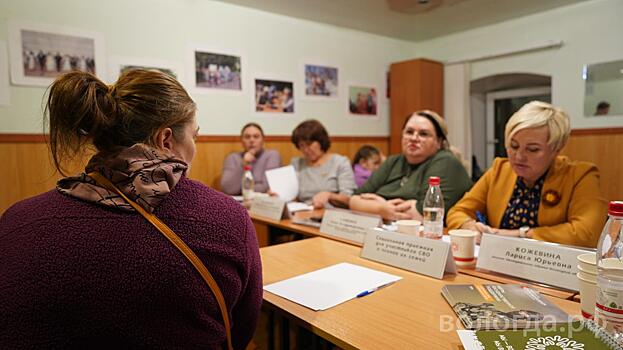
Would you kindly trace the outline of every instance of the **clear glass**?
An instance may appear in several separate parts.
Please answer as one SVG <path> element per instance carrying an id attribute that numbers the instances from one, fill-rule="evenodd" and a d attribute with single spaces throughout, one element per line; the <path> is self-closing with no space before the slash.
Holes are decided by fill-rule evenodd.
<path id="1" fill-rule="evenodd" d="M 440 239 L 443 235 L 444 209 L 444 202 L 442 193 L 439 185 L 432 186 L 429 186 L 424 200 L 423 209 L 423 236 L 427 238 Z"/>
<path id="2" fill-rule="evenodd" d="M 597 248 L 596 260 L 597 272 L 596 298 L 595 313 L 595 322 L 599 325 L 604 328 L 617 340 L 619 344 L 623 345 L 623 216 L 610 215 L 602 232 Z"/>

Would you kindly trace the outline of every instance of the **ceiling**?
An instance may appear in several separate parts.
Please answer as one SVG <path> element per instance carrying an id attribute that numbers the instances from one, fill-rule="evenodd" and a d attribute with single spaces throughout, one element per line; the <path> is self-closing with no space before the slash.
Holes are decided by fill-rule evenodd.
<path id="1" fill-rule="evenodd" d="M 587 0 L 216 0 L 274 13 L 353 29 L 399 39 L 415 42 L 429 39 L 482 26 L 488 25 Z"/>

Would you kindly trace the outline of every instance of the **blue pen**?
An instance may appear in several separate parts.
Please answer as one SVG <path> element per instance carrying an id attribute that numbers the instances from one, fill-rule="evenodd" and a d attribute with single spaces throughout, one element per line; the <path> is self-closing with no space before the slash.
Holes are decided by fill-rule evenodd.
<path id="1" fill-rule="evenodd" d="M 380 289 L 390 285 L 394 283 L 395 282 L 391 282 L 384 285 L 367 290 L 360 293 L 355 296 L 358 298 L 363 297 L 367 295 L 371 294 Z"/>
<path id="2" fill-rule="evenodd" d="M 487 220 L 486 216 L 483 215 L 480 211 L 476 211 L 476 216 L 479 222 L 483 223 L 483 224 L 487 225 Z"/>

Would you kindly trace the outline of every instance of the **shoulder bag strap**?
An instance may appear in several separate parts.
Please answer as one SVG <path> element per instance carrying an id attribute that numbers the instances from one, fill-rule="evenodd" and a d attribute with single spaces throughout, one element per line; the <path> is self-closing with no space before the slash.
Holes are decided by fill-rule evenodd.
<path id="1" fill-rule="evenodd" d="M 103 186 L 110 191 L 115 193 L 122 197 L 126 201 L 138 212 L 143 216 L 161 232 L 191 263 L 201 276 L 213 293 L 219 305 L 225 328 L 227 340 L 227 349 L 233 350 L 231 335 L 230 323 L 225 301 L 221 291 L 218 285 L 209 271 L 202 262 L 190 248 L 165 224 L 154 215 L 148 212 L 135 202 L 130 199 L 125 195 L 111 182 L 97 171 L 87 174 L 99 184 Z"/>

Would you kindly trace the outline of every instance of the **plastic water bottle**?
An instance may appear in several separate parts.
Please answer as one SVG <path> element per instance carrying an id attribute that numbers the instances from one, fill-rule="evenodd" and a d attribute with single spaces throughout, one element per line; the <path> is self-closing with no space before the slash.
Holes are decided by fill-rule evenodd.
<path id="1" fill-rule="evenodd" d="M 242 194 L 244 203 L 250 203 L 253 197 L 254 193 L 254 179 L 251 170 L 252 169 L 250 165 L 244 165 L 244 171 L 242 179 Z"/>
<path id="2" fill-rule="evenodd" d="M 444 204 L 443 195 L 440 188 L 440 177 L 431 176 L 428 181 L 429 185 L 423 204 L 423 225 L 424 229 L 423 233 L 426 238 L 440 239 L 443 235 L 444 209 Z"/>
<path id="3" fill-rule="evenodd" d="M 609 217 L 601 234 L 596 253 L 597 279 L 596 293 L 595 318 L 596 323 L 607 330 L 616 339 L 618 343 L 623 345 L 623 225 L 623 201 L 613 201 L 609 203 L 608 214 Z"/>

